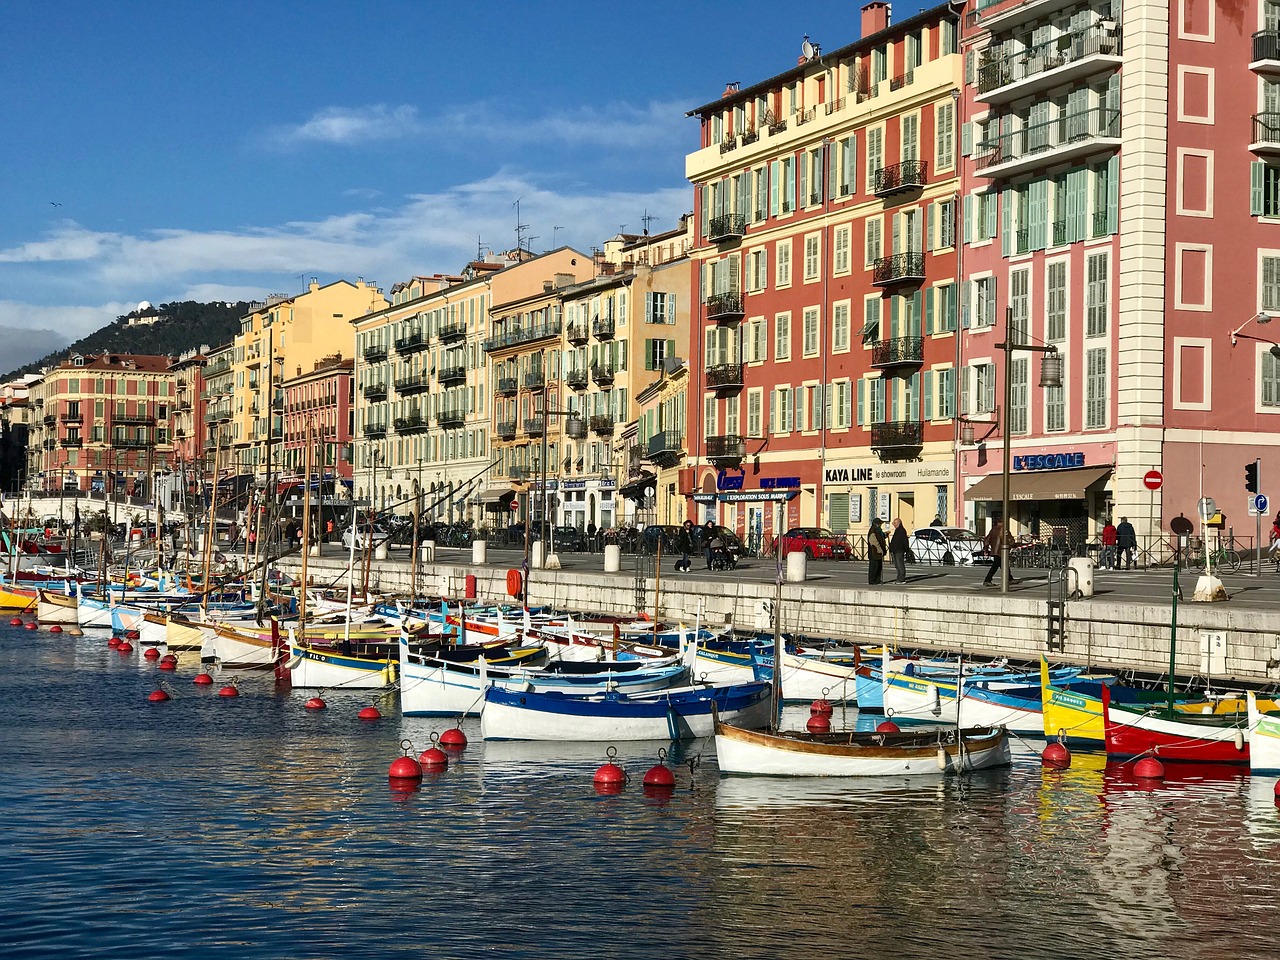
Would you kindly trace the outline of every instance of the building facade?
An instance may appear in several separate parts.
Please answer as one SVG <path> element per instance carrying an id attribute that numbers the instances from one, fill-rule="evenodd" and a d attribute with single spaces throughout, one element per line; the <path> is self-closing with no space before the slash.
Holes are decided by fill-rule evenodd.
<path id="1" fill-rule="evenodd" d="M 279 468 L 285 477 L 303 477 L 308 462 L 307 441 L 311 440 L 310 464 L 313 476 L 344 480 L 351 480 L 352 429 L 354 412 L 353 397 L 353 358 L 335 354 L 316 362 L 313 370 L 283 380 L 283 428 Z"/>

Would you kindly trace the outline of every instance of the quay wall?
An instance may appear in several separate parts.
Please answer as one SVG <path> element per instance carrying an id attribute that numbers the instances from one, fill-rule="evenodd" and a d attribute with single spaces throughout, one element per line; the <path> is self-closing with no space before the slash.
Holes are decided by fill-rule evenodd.
<path id="1" fill-rule="evenodd" d="M 1047 650 L 1048 611 L 1045 595 L 954 594 L 833 587 L 810 582 L 781 585 L 783 631 L 847 641 L 887 642 L 955 652 L 1033 660 L 1046 651 L 1053 660 L 1161 674 L 1169 669 L 1170 605 L 1110 602 L 1099 597 L 1066 603 L 1065 641 L 1059 651 Z M 1201 650 L 1202 632 L 1225 634 L 1225 672 L 1219 666 L 1212 675 L 1256 682 L 1280 680 L 1280 612 L 1222 604 L 1179 603 L 1177 674 L 1191 676 L 1208 674 Z M 662 578 L 659 616 L 692 625 L 698 615 L 705 626 L 733 625 L 744 630 L 771 629 L 771 605 L 779 589 L 771 583 Z M 654 613 L 654 578 L 638 579 L 631 571 L 614 574 L 576 570 L 533 570 L 530 582 L 530 602 L 585 612 L 635 613 L 640 592 L 646 613 Z M 463 598 L 468 574 L 476 577 L 476 596 L 482 601 L 508 600 L 505 566 L 433 563 L 419 571 L 420 588 L 430 595 Z M 372 561 L 369 588 L 395 594 L 409 593 L 410 567 L 404 559 Z M 346 584 L 346 557 L 310 557 L 307 578 L 316 586 L 341 586 Z M 301 566 L 298 557 L 283 560 L 280 568 L 296 577 Z"/>

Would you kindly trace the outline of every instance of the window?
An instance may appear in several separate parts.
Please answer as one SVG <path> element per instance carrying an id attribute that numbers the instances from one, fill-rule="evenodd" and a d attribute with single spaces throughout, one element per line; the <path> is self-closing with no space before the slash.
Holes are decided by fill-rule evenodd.
<path id="1" fill-rule="evenodd" d="M 953 283 L 937 286 L 935 295 L 939 305 L 940 320 L 934 332 L 940 333 L 953 332 L 957 329 L 957 318 L 958 306 L 956 292 L 957 286 Z"/>
<path id="2" fill-rule="evenodd" d="M 834 352 L 846 352 L 849 348 L 850 323 L 849 312 L 849 305 L 846 301 L 835 305 L 833 309 L 832 332 L 832 343 Z"/>
<path id="3" fill-rule="evenodd" d="M 1087 262 L 1087 289 L 1086 293 L 1087 335 L 1091 337 L 1105 335 L 1107 331 L 1108 311 L 1108 289 L 1109 255 L 1106 251 L 1089 255 Z"/>
<path id="4" fill-rule="evenodd" d="M 1028 357 L 1015 357 L 1011 362 L 1010 432 L 1015 435 L 1028 433 Z"/>
<path id="5" fill-rule="evenodd" d="M 868 381 L 870 393 L 870 422 L 877 424 L 885 422 L 886 413 L 885 396 L 886 381 L 882 378 L 875 378 Z"/>
<path id="6" fill-rule="evenodd" d="M 751 252 L 747 255 L 748 273 L 747 279 L 748 283 L 748 289 L 752 291 L 760 291 L 767 288 L 767 250 L 759 249 Z"/>
<path id="7" fill-rule="evenodd" d="M 833 236 L 833 269 L 836 274 L 848 273 L 850 269 L 850 248 L 851 242 L 850 227 L 843 226 L 835 229 Z"/>
<path id="8" fill-rule="evenodd" d="M 936 517 L 945 521 L 949 516 L 949 503 L 948 486 L 944 484 L 936 484 L 935 489 Z"/>
<path id="9" fill-rule="evenodd" d="M 1094 348 L 1086 351 L 1086 394 L 1085 429 L 1098 429 L 1105 428 L 1107 424 L 1107 348 Z"/>
<path id="10" fill-rule="evenodd" d="M 864 344 L 876 343 L 880 338 L 880 333 L 882 314 L 882 299 L 878 297 L 869 299 L 864 302 L 865 310 L 865 321 L 862 333 L 862 340 Z"/>
<path id="11" fill-rule="evenodd" d="M 1251 163 L 1251 214 L 1256 216 L 1271 217 L 1280 217 L 1280 166 L 1259 161 Z"/>
<path id="12" fill-rule="evenodd" d="M 776 286 L 780 288 L 789 286 L 791 282 L 790 271 L 790 262 L 791 244 L 789 240 L 779 242 L 777 246 L 777 265 Z"/>
<path id="13" fill-rule="evenodd" d="M 1029 320 L 1029 268 L 1021 268 L 1010 273 L 1010 297 L 1009 338 L 1012 343 L 1024 344 L 1028 342 Z"/>
<path id="14" fill-rule="evenodd" d="M 937 103 L 935 110 L 935 165 L 937 169 L 948 169 L 954 165 L 954 105 L 950 100 Z"/>
<path id="15" fill-rule="evenodd" d="M 995 397 L 995 365 L 991 363 L 975 365 L 975 373 L 976 383 L 975 388 L 976 414 L 986 414 L 994 412 L 996 404 Z"/>
<path id="16" fill-rule="evenodd" d="M 865 227 L 865 239 L 866 265 L 873 265 L 883 254 L 882 220 L 877 217 L 867 219 Z"/>
<path id="17" fill-rule="evenodd" d="M 832 426 L 837 429 L 850 427 L 849 416 L 851 404 L 850 382 L 846 381 L 840 381 L 830 386 L 834 389 L 832 413 Z"/>
<path id="18" fill-rule="evenodd" d="M 790 313 L 782 313 L 775 316 L 775 345 L 774 354 L 775 360 L 781 361 L 790 360 Z"/>
<path id="19" fill-rule="evenodd" d="M 848 137 L 837 144 L 837 154 L 840 162 L 834 166 L 832 172 L 836 179 L 836 184 L 834 192 L 838 197 L 847 197 L 855 192 L 856 141 L 854 137 Z"/>
<path id="20" fill-rule="evenodd" d="M 996 313 L 995 293 L 996 281 L 994 277 L 986 277 L 974 281 L 974 310 L 973 327 L 985 327 L 994 325 Z"/>
<path id="21" fill-rule="evenodd" d="M 914 161 L 918 159 L 919 123 L 919 114 L 904 114 L 901 119 L 901 161 Z"/>
<path id="22" fill-rule="evenodd" d="M 937 418 L 942 419 L 952 419 L 955 415 L 955 370 L 950 368 L 936 371 L 937 393 L 936 402 Z"/>
<path id="23" fill-rule="evenodd" d="M 819 309 L 814 307 L 804 309 L 802 318 L 803 332 L 803 356 L 808 357 L 818 356 L 819 348 Z"/>
<path id="24" fill-rule="evenodd" d="M 656 339 L 646 339 L 645 344 L 646 355 L 645 364 L 645 370 L 658 370 L 662 368 L 664 360 L 675 355 L 674 346 L 675 340 Z"/>
<path id="25" fill-rule="evenodd" d="M 750 320 L 748 336 L 748 362 L 761 362 L 768 359 L 767 340 L 767 324 L 763 318 Z"/>
<path id="26" fill-rule="evenodd" d="M 823 202 L 824 176 L 824 152 L 821 147 L 802 155 L 801 162 L 801 200 L 804 205 L 815 206 Z"/>
<path id="27" fill-rule="evenodd" d="M 1262 256 L 1262 272 L 1260 296 L 1260 310 L 1267 311 L 1280 310 L 1280 256 Z"/>
<path id="28" fill-rule="evenodd" d="M 793 428 L 793 413 L 791 405 L 791 387 L 779 387 L 774 391 L 773 416 L 773 433 L 790 433 Z"/>
<path id="29" fill-rule="evenodd" d="M 966 229 L 973 242 L 979 242 L 989 240 L 995 236 L 998 204 L 998 193 L 994 191 L 983 192 L 966 197 L 966 205 L 971 207 L 971 215 L 966 215 Z"/>
<path id="30" fill-rule="evenodd" d="M 674 325 L 676 321 L 675 309 L 676 299 L 676 293 L 646 292 L 646 322 L 654 324 Z"/>
<path id="31" fill-rule="evenodd" d="M 725 426 L 726 434 L 731 435 L 737 435 L 740 429 L 739 420 L 739 400 L 736 396 L 726 400 L 725 405 Z"/>
<path id="32" fill-rule="evenodd" d="M 1066 430 L 1065 409 L 1065 387 L 1060 386 L 1045 388 L 1045 431 L 1050 432 L 1060 432 Z"/>
<path id="33" fill-rule="evenodd" d="M 870 185 L 876 182 L 878 172 L 883 166 L 883 128 L 875 127 L 867 130 L 867 169 L 866 180 L 870 191 Z"/>
<path id="34" fill-rule="evenodd" d="M 708 396 L 704 398 L 704 437 L 718 436 L 718 423 L 716 398 L 713 396 Z"/>
<path id="35" fill-rule="evenodd" d="M 1047 264 L 1046 271 L 1046 339 L 1050 342 L 1058 342 L 1066 339 L 1066 278 L 1067 266 L 1065 260 Z"/>
<path id="36" fill-rule="evenodd" d="M 1267 407 L 1280 407 L 1280 360 L 1268 349 L 1261 352 L 1261 360 L 1259 392 L 1259 400 L 1261 405 Z"/>
<path id="37" fill-rule="evenodd" d="M 806 282 L 817 280 L 820 272 L 820 239 L 817 234 L 805 236 L 805 247 L 804 274 Z"/>
<path id="38" fill-rule="evenodd" d="M 747 400 L 747 436 L 757 438 L 762 436 L 762 391 L 758 388 L 749 390 Z"/>
<path id="39" fill-rule="evenodd" d="M 942 249 L 955 247 L 955 200 L 946 200 L 937 204 L 938 230 L 938 237 L 937 248 Z"/>

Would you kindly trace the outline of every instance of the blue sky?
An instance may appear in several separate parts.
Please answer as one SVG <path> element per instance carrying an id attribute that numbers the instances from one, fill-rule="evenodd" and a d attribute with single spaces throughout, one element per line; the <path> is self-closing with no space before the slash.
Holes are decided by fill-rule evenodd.
<path id="1" fill-rule="evenodd" d="M 794 65 L 805 33 L 829 50 L 858 38 L 860 6 L 848 0 L 606 3 L 251 2 L 10 2 L 5 4 L 6 57 L 0 60 L 0 118 L 7 135 L 0 163 L 0 370 L 99 327 L 142 301 L 239 299 L 300 290 L 309 276 L 375 279 L 384 289 L 413 274 L 457 271 L 481 243 L 497 250 L 514 245 L 517 199 L 535 251 L 566 242 L 587 249 L 625 226 L 636 232 L 647 209 L 655 231 L 670 228 L 693 200 L 682 170 L 698 132 L 684 111 L 718 96 L 727 81 L 754 82 Z M 894 19 L 903 19 L 921 6 L 898 4 Z"/>

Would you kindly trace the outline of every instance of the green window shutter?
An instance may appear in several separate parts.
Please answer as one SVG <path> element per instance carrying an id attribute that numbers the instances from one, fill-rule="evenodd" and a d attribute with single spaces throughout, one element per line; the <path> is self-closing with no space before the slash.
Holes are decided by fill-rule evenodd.
<path id="1" fill-rule="evenodd" d="M 1087 201 L 1088 171 L 1084 168 L 1079 168 L 1069 172 L 1069 190 L 1074 192 L 1076 199 L 1074 211 L 1074 223 L 1070 234 L 1072 240 L 1079 241 L 1088 238 L 1088 205 Z M 1074 191 L 1070 183 L 1074 178 Z"/>
<path id="2" fill-rule="evenodd" d="M 1014 236 L 1012 190 L 1006 188 L 1003 192 L 1001 204 L 1003 208 L 1003 215 L 1001 225 L 1001 242 L 1002 256 L 1009 257 L 1014 249 Z"/>
<path id="3" fill-rule="evenodd" d="M 961 289 L 961 320 L 963 328 L 967 329 L 971 326 L 970 308 L 971 298 L 970 281 L 960 281 Z"/>
<path id="4" fill-rule="evenodd" d="M 799 187 L 800 185 L 799 207 L 807 206 L 809 198 L 808 193 L 809 155 L 806 151 L 801 151 L 798 162 L 800 168 Z"/>
<path id="5" fill-rule="evenodd" d="M 654 352 L 654 345 L 655 341 L 651 339 L 645 339 L 645 371 L 654 370 L 653 358 Z"/>
<path id="6" fill-rule="evenodd" d="M 930 203 L 925 205 L 924 216 L 924 247 L 925 251 L 932 251 L 933 247 L 933 224 L 935 219 L 933 214 L 934 204 Z"/>
<path id="7" fill-rule="evenodd" d="M 858 378 L 856 385 L 857 401 L 856 422 L 859 427 L 865 424 L 865 382 L 863 378 Z"/>
<path id="8" fill-rule="evenodd" d="M 934 327 L 934 310 L 935 288 L 931 287 L 925 291 L 925 335 L 931 335 L 935 332 Z"/>
<path id="9" fill-rule="evenodd" d="M 912 375 L 907 384 L 906 410 L 905 421 L 921 421 L 920 398 L 921 376 L 919 371 Z"/>
<path id="10" fill-rule="evenodd" d="M 627 368 L 628 342 L 627 340 L 618 341 L 619 351 L 619 357 L 620 361 L 618 367 L 619 370 L 625 371 Z"/>
<path id="11" fill-rule="evenodd" d="M 971 156 L 973 151 L 973 123 L 967 122 L 962 125 L 962 154 L 966 157 Z"/>
<path id="12" fill-rule="evenodd" d="M 1047 209 L 1048 181 L 1043 178 L 1032 182 L 1030 186 L 1029 214 L 1030 246 L 1032 250 L 1041 250 L 1046 249 L 1048 213 Z"/>
<path id="13" fill-rule="evenodd" d="M 1261 161 L 1253 161 L 1250 166 L 1250 215 L 1259 216 L 1263 214 L 1265 171 L 1265 164 Z"/>
<path id="14" fill-rule="evenodd" d="M 654 296 L 652 292 L 645 292 L 645 318 L 646 322 L 653 322 L 654 316 Z"/>
<path id="15" fill-rule="evenodd" d="M 769 193 L 770 199 L 769 214 L 774 217 L 778 216 L 780 211 L 780 179 L 781 161 L 772 161 L 769 166 Z"/>
<path id="16" fill-rule="evenodd" d="M 896 339 L 900 336 L 899 319 L 899 303 L 901 298 L 895 295 L 890 298 L 890 322 L 889 337 L 885 338 L 882 333 L 881 339 Z"/>
<path id="17" fill-rule="evenodd" d="M 923 290 L 916 290 L 912 296 L 910 304 L 911 308 L 910 313 L 910 327 L 909 336 L 916 338 L 921 337 L 921 326 L 923 310 Z"/>
<path id="18" fill-rule="evenodd" d="M 997 228 L 998 206 L 999 194 L 993 191 L 986 194 L 987 199 L 986 208 L 986 238 L 994 238 Z"/>
<path id="19" fill-rule="evenodd" d="M 933 393 L 934 375 L 933 371 L 925 371 L 923 375 L 921 418 L 924 422 L 933 419 Z"/>
<path id="20" fill-rule="evenodd" d="M 672 339 L 667 339 L 666 344 L 665 357 L 671 358 L 676 356 L 675 349 L 676 340 Z"/>
<path id="21" fill-rule="evenodd" d="M 1112 155 L 1108 163 L 1107 174 L 1108 178 L 1107 187 L 1107 227 L 1110 234 L 1118 233 L 1119 179 L 1119 155 Z"/>
<path id="22" fill-rule="evenodd" d="M 961 240 L 962 243 L 968 243 L 972 240 L 973 202 L 974 199 L 972 195 L 965 195 L 963 199 L 963 230 Z"/>

